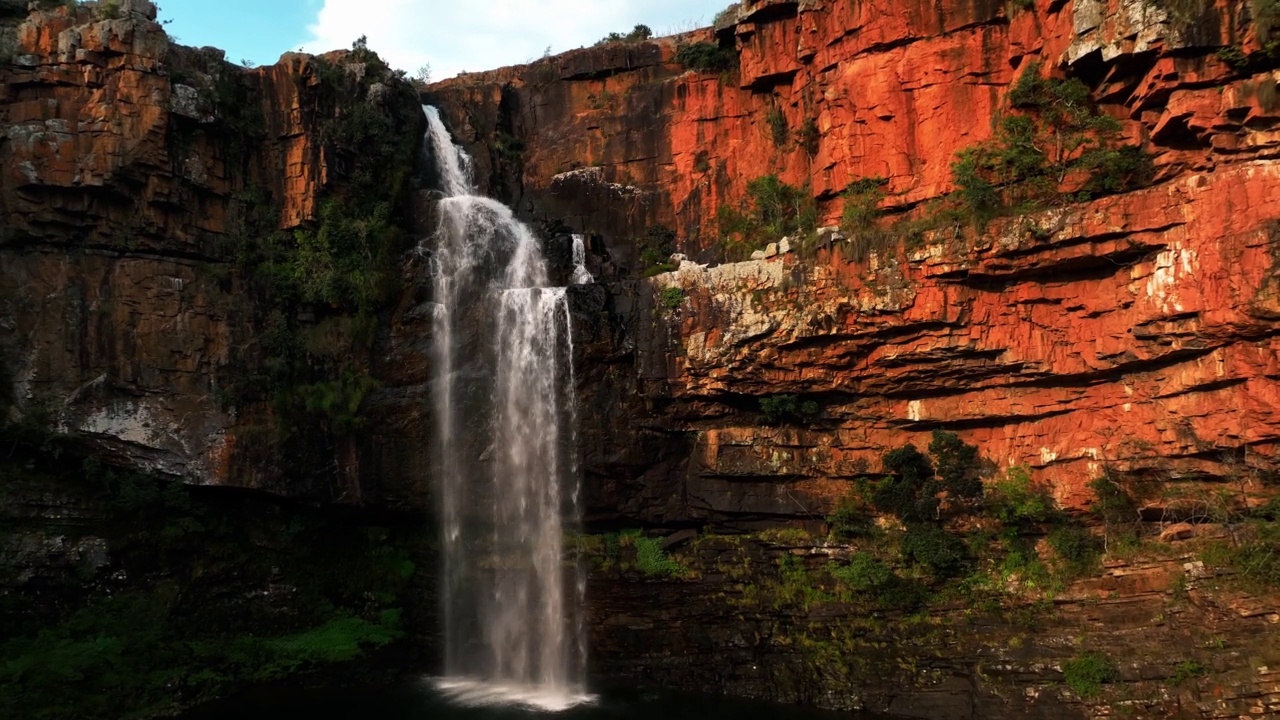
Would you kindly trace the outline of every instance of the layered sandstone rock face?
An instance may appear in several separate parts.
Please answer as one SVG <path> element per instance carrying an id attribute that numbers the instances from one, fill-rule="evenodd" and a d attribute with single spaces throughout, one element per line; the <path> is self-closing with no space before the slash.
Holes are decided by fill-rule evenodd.
<path id="1" fill-rule="evenodd" d="M 858 474 L 877 469 L 882 452 L 909 441 L 923 446 L 937 427 L 957 431 L 999 467 L 1028 464 L 1068 508 L 1088 504 L 1087 482 L 1107 468 L 1161 481 L 1148 513 L 1167 511 L 1202 480 L 1257 479 L 1273 472 L 1280 421 L 1276 380 L 1277 250 L 1280 246 L 1280 117 L 1275 70 L 1247 3 L 1229 2 L 1168 10 L 1143 0 L 1038 2 L 1025 10 L 1006 3 L 779 2 L 743 2 L 733 23 L 680 38 L 575 51 L 538 64 L 447 80 L 431 88 L 459 134 L 473 142 L 491 186 L 533 212 L 564 219 L 596 237 L 604 268 L 618 267 L 613 336 L 593 357 L 609 366 L 589 380 L 602 420 L 584 427 L 593 504 L 601 518 L 621 513 L 653 521 L 820 517 Z M 639 266 L 632 241 L 653 225 L 676 229 L 680 249 L 695 258 L 714 259 L 719 206 L 742 203 L 747 181 L 770 173 L 810 191 L 827 223 L 839 223 L 845 188 L 861 178 L 884 177 L 888 215 L 925 214 L 927 202 L 953 190 L 951 165 L 958 150 L 991 137 L 1013 81 L 1034 66 L 1088 83 L 1100 111 L 1122 122 L 1124 136 L 1154 155 L 1154 184 L 1136 191 L 926 237 L 923 243 L 881 249 L 860 262 L 840 250 L 709 267 L 692 263 L 649 281 L 626 280 Z M 738 70 L 724 74 L 691 72 L 673 61 L 680 43 L 713 42 L 738 52 Z M 819 403 L 817 419 L 780 428 L 761 427 L 759 399 L 779 393 Z M 658 293 L 676 287 L 688 298 L 668 309 Z M 780 112 L 787 132 L 775 137 Z"/>
<path id="2" fill-rule="evenodd" d="M 299 464 L 244 451 L 248 429 L 271 423 L 265 403 L 239 404 L 227 399 L 228 369 L 251 352 L 268 310 L 247 288 L 252 268 L 237 260 L 236 244 L 264 243 L 267 233 L 293 230 L 315 220 L 322 198 L 342 188 L 349 170 L 331 139 L 334 119 L 364 103 L 392 104 L 397 96 L 338 54 L 321 62 L 307 55 L 287 54 L 275 65 L 250 70 L 224 61 L 221 50 L 178 47 L 165 35 L 150 1 L 130 0 L 109 5 L 5 4 L 2 31 L 6 56 L 0 70 L 0 366 L 3 370 L 2 421 L 72 434 L 114 462 L 195 483 L 265 488 L 284 494 L 359 499 L 353 470 L 302 488 L 288 478 Z M 361 76 L 352 82 L 369 93 L 335 101 L 320 92 L 322 66 Z M 318 465 L 346 465 L 353 449 L 340 447 Z M 422 129 L 420 123 L 396 130 L 411 149 Z M 410 93 L 408 115 L 421 115 Z"/>

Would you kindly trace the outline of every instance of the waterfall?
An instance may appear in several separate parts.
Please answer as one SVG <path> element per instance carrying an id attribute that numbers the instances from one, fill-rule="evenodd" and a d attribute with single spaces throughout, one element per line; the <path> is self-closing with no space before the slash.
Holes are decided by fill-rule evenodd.
<path id="1" fill-rule="evenodd" d="M 549 286 L 547 267 L 537 239 L 501 202 L 473 194 L 470 157 L 452 141 L 435 108 L 427 106 L 428 146 L 438 168 L 443 197 L 430 255 L 433 284 L 433 392 L 437 427 L 436 464 L 443 547 L 442 604 L 445 641 L 445 678 L 438 685 L 462 703 L 527 703 L 546 709 L 561 709 L 590 699 L 584 694 L 585 656 L 580 613 L 584 583 L 579 569 L 567 568 L 563 550 L 564 528 L 578 522 L 572 346 L 566 288 Z M 574 282 L 591 278 L 579 261 L 576 241 Z"/>
<path id="2" fill-rule="evenodd" d="M 593 282 L 593 278 L 585 266 L 585 251 L 584 236 L 575 233 L 572 237 L 573 244 L 572 247 L 572 259 L 574 266 L 572 277 L 572 283 L 576 285 L 581 284 L 588 284 Z"/>

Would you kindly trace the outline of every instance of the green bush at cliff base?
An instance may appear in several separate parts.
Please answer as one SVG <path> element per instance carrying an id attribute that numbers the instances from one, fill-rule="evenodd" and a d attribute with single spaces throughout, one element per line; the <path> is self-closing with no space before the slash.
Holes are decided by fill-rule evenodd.
<path id="1" fill-rule="evenodd" d="M 829 567 L 829 571 L 833 578 L 847 586 L 852 591 L 861 593 L 874 592 L 886 586 L 894 580 L 894 573 L 888 566 L 867 552 L 856 552 L 850 558 L 848 564 L 843 566 L 833 565 Z"/>
<path id="2" fill-rule="evenodd" d="M 1072 524 L 1055 527 L 1046 539 L 1062 563 L 1062 569 L 1067 578 L 1071 578 L 1088 575 L 1097 569 L 1102 549 L 1098 538 L 1082 526 Z"/>
<path id="3" fill-rule="evenodd" d="M 1087 652 L 1063 664 L 1064 681 L 1081 698 L 1090 699 L 1100 694 L 1103 685 L 1115 681 L 1119 675 L 1118 670 L 1108 657 L 1098 652 Z"/>
<path id="4" fill-rule="evenodd" d="M 948 578 L 957 576 L 962 573 L 971 561 L 966 544 L 960 537 L 947 532 L 938 526 L 929 524 L 916 524 L 908 527 L 907 532 L 901 537 L 901 549 L 904 557 L 927 567 L 936 578 Z"/>
<path id="5" fill-rule="evenodd" d="M 155 595 L 120 595 L 86 607 L 57 626 L 0 643 L 0 716 L 36 720 L 60 718 L 120 718 L 147 717 L 170 710 L 176 703 L 193 703 L 211 699 L 234 688 L 278 680 L 310 667 L 352 660 L 403 637 L 399 610 L 384 610 L 375 621 L 341 615 L 307 631 L 271 637 L 248 636 L 192 637 L 187 633 L 204 630 L 171 620 L 166 602 Z"/>
<path id="6" fill-rule="evenodd" d="M 1049 522 L 1056 517 L 1056 509 L 1047 487 L 1037 484 L 1033 480 L 1029 469 L 1024 466 L 1015 466 L 1006 471 L 1005 476 L 994 483 L 987 495 L 987 507 L 989 512 L 1006 525 L 1019 526 Z"/>
<path id="7" fill-rule="evenodd" d="M 773 588 L 773 607 L 778 610 L 790 608 L 808 611 L 815 603 L 832 600 L 831 596 L 819 588 L 803 562 L 794 555 L 787 554 L 778 559 L 779 582 Z"/>
<path id="8" fill-rule="evenodd" d="M 861 479 L 857 486 L 851 489 L 839 502 L 834 512 L 826 518 L 831 536 L 837 540 L 846 540 L 871 535 L 875 530 L 872 508 L 866 497 L 867 490 L 866 479 Z"/>

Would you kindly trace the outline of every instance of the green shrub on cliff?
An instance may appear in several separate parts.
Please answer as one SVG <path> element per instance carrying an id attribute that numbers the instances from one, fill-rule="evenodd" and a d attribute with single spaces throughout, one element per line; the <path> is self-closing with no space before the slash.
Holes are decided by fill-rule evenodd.
<path id="1" fill-rule="evenodd" d="M 960 199 L 980 226 L 1002 212 L 1030 210 L 1063 201 L 1060 189 L 1067 182 L 1079 182 L 1078 196 L 1082 199 L 1134 189 L 1150 181 L 1152 170 L 1149 156 L 1138 147 L 1124 146 L 1120 122 L 1098 110 L 1086 85 L 1077 79 L 1043 78 L 1038 63 L 1028 65 L 1006 98 L 1012 112 L 1001 119 L 991 140 L 959 151 L 951 168 Z"/>
<path id="2" fill-rule="evenodd" d="M 342 63 L 315 57 L 316 82 L 303 88 L 301 99 L 312 112 L 330 170 L 330 182 L 320 198 L 316 217 L 292 233 L 279 232 L 281 198 L 269 196 L 267 190 L 249 184 L 230 201 L 225 247 L 233 261 L 239 283 L 231 286 L 250 295 L 259 314 L 245 323 L 254 329 L 238 346 L 232 365 L 219 374 L 218 396 L 224 404 L 237 407 L 264 402 L 271 405 L 274 427 L 268 432 L 245 432 L 240 439 L 251 439 L 263 455 L 284 452 L 323 459 L 334 436 L 352 433 L 360 426 L 359 404 L 374 386 L 367 373 L 378 314 L 399 289 L 399 257 L 412 244 L 406 226 L 422 120 L 420 104 L 410 83 L 378 57 L 361 39 Z M 224 73 L 226 89 L 221 130 L 231 143 L 251 150 L 259 139 L 261 118 L 233 108 L 243 106 L 260 112 L 260 98 L 247 96 L 243 73 Z M 363 64 L 363 72 L 352 71 L 355 63 Z"/>
<path id="3" fill-rule="evenodd" d="M 1100 541 L 1084 527 L 1072 524 L 1065 524 L 1052 529 L 1047 539 L 1062 564 L 1061 569 L 1066 577 L 1071 578 L 1085 575 L 1095 571 L 1101 552 Z"/>
<path id="4" fill-rule="evenodd" d="M 956 433 L 936 429 L 932 435 L 929 451 L 934 460 L 937 472 L 944 487 L 952 498 L 972 499 L 983 497 L 983 486 L 980 478 L 981 466 L 977 447 L 963 442 Z"/>
<path id="5" fill-rule="evenodd" d="M 812 233 L 816 227 L 818 216 L 816 202 L 807 188 L 798 188 L 783 182 L 775 175 L 766 175 L 751 180 L 747 186 L 746 206 L 736 208 L 726 203 L 718 209 L 717 219 L 726 254 L 732 259 L 743 259 L 753 248 L 777 241 L 786 236 L 796 237 Z"/>
<path id="6" fill-rule="evenodd" d="M 837 540 L 846 540 L 869 535 L 875 530 L 872 514 L 872 508 L 866 497 L 866 482 L 865 477 L 840 500 L 834 512 L 826 518 L 832 537 Z"/>
<path id="7" fill-rule="evenodd" d="M 939 506 L 937 495 L 940 490 L 931 461 L 911 443 L 900 448 L 886 453 L 882 461 L 885 472 L 891 474 L 879 482 L 872 496 L 872 502 L 877 509 L 884 513 L 893 515 L 907 522 L 931 521 L 936 519 Z"/>
<path id="8" fill-rule="evenodd" d="M 650 271 L 657 270 L 664 272 L 676 269 L 670 262 L 670 257 L 676 250 L 676 233 L 667 227 L 659 226 L 649 226 L 642 235 L 635 240 L 640 262 L 644 270 L 643 274 L 650 276 Z"/>
<path id="9" fill-rule="evenodd" d="M 775 147 L 781 148 L 785 146 L 790 136 L 787 119 L 781 107 L 775 105 L 770 108 L 766 115 L 766 123 L 769 129 L 772 140 Z"/>
<path id="10" fill-rule="evenodd" d="M 674 310 L 680 307 L 686 301 L 686 293 L 681 287 L 669 287 L 663 289 L 659 296 L 659 301 L 664 308 L 668 310 Z"/>
<path id="11" fill-rule="evenodd" d="M 966 545 L 960 537 L 950 533 L 935 525 L 929 524 L 912 524 L 901 539 L 901 550 L 905 557 L 928 568 L 936 578 L 946 578 L 958 576 L 968 565 L 971 559 Z"/>
<path id="12" fill-rule="evenodd" d="M 683 575 L 687 572 L 683 565 L 673 559 L 662 549 L 662 539 L 646 537 L 640 530 L 633 530 L 622 533 L 620 537 L 625 543 L 634 547 L 636 568 L 642 573 L 651 577 L 677 577 Z"/>
<path id="13" fill-rule="evenodd" d="M 612 32 L 596 43 L 596 46 L 608 45 L 618 43 L 632 43 L 645 41 L 651 39 L 653 35 L 652 31 L 647 25 L 641 24 L 636 24 L 632 30 L 626 33 Z"/>
<path id="14" fill-rule="evenodd" d="M 843 194 L 843 207 L 840 228 L 848 239 L 852 259 L 856 262 L 863 262 L 869 257 L 872 251 L 884 249 L 892 234 L 879 226 L 881 215 L 880 205 L 885 197 L 885 186 L 888 181 L 880 177 L 861 178 L 850 184 Z"/>
<path id="15" fill-rule="evenodd" d="M 866 552 L 857 552 L 851 556 L 847 565 L 831 565 L 828 570 L 834 578 L 854 592 L 863 593 L 873 593 L 889 585 L 895 578 L 893 571 L 876 557 Z"/>
<path id="16" fill-rule="evenodd" d="M 821 413 L 821 406 L 814 400 L 801 400 L 794 394 L 782 394 L 759 398 L 759 402 L 762 422 L 767 425 L 781 425 L 788 422 L 804 423 L 811 423 Z"/>
<path id="17" fill-rule="evenodd" d="M 679 47 L 674 58 L 676 62 L 691 70 L 702 73 L 724 72 L 733 69 L 737 64 L 739 55 L 731 48 L 726 48 L 714 43 L 702 41 L 693 43 L 684 44 Z"/>
<path id="18" fill-rule="evenodd" d="M 1049 493 L 1048 488 L 1033 481 L 1029 468 L 1022 466 L 1016 466 L 1008 469 L 1003 477 L 995 482 L 987 496 L 987 510 L 1006 525 L 1017 526 L 1048 522 L 1055 518 L 1056 512 L 1053 500 Z"/>
<path id="19" fill-rule="evenodd" d="M 1201 551 L 1201 559 L 1210 566 L 1231 568 L 1236 574 L 1230 579 L 1250 590 L 1261 592 L 1273 591 L 1280 587 L 1280 522 L 1262 520 L 1248 521 L 1238 533 L 1239 537 L 1230 540 L 1210 543 Z"/>
<path id="20" fill-rule="evenodd" d="M 1090 699 L 1100 694 L 1103 685 L 1113 682 L 1119 678 L 1118 670 L 1112 661 L 1104 654 L 1097 652 L 1086 652 L 1064 663 L 1062 670 L 1066 684 L 1081 698 Z"/>

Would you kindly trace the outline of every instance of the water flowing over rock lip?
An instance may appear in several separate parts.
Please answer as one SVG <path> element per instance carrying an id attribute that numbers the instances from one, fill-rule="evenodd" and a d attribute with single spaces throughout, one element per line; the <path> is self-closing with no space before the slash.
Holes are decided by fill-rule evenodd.
<path id="1" fill-rule="evenodd" d="M 519 707 L 551 713 L 562 712 L 578 706 L 594 704 L 598 697 L 576 688 L 539 685 L 535 686 L 484 681 L 472 678 L 458 677 L 439 677 L 426 680 L 434 689 L 451 702 L 464 707 Z"/>

